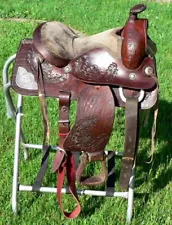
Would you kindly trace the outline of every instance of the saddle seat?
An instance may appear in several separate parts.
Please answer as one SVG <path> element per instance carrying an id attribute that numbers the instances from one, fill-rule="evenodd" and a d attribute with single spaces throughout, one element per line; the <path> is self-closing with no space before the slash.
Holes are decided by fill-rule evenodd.
<path id="1" fill-rule="evenodd" d="M 91 36 L 87 36 L 78 31 L 74 30 L 75 29 L 69 27 L 62 23 L 55 21 L 47 22 L 42 24 L 35 29 L 33 36 L 33 43 L 36 48 L 43 56 L 46 59 L 52 64 L 58 67 L 62 67 L 68 64 L 72 60 L 78 58 L 91 50 L 98 48 L 103 48 L 113 57 L 118 59 L 121 58 L 121 52 L 122 38 L 116 33 L 120 32 L 120 28 L 111 29 Z"/>

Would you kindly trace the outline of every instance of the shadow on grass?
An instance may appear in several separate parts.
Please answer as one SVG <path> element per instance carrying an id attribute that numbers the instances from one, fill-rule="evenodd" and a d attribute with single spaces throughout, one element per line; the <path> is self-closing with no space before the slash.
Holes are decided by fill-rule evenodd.
<path id="1" fill-rule="evenodd" d="M 155 151 L 153 156 L 153 160 L 151 164 L 146 163 L 149 159 L 147 158 L 147 154 L 145 154 L 147 151 L 146 147 L 143 149 L 141 151 L 138 155 L 137 159 L 137 163 L 140 167 L 141 166 L 140 170 L 136 175 L 144 172 L 146 176 L 147 176 L 151 175 L 152 189 L 153 191 L 157 191 L 165 187 L 170 181 L 171 180 L 172 168 L 169 167 L 170 160 L 172 157 L 172 103 L 163 100 L 159 100 L 159 110 L 157 124 L 156 142 Z M 151 123 L 148 123 L 148 127 L 142 129 L 140 136 L 144 139 L 149 139 L 151 134 Z M 136 185 L 139 186 L 144 182 L 146 178 L 144 177 L 138 177 L 138 179 Z M 151 114 L 149 120 L 153 120 L 153 119 Z"/>
<path id="2" fill-rule="evenodd" d="M 86 198 L 86 202 L 83 204 L 82 205 L 82 217 L 86 217 L 85 218 L 89 217 L 97 211 L 97 208 L 98 210 L 105 200 L 104 197 L 90 196 L 92 197 Z"/>

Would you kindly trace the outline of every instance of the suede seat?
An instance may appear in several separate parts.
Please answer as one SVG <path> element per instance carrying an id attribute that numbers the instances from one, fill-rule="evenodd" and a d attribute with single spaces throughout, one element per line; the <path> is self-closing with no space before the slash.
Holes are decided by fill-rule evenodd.
<path id="1" fill-rule="evenodd" d="M 48 22 L 40 25 L 35 31 L 33 39 L 37 48 L 37 42 L 42 43 L 46 49 L 54 55 L 63 59 L 69 60 L 73 60 L 79 57 L 85 53 L 96 48 L 104 48 L 112 57 L 117 58 L 121 58 L 121 51 L 122 39 L 117 33 L 121 29 L 119 28 L 111 29 L 100 33 L 89 36 L 84 35 L 84 34 L 69 27 L 62 23 L 56 21 Z M 39 40 L 37 40 L 36 36 L 39 28 L 40 33 Z"/>

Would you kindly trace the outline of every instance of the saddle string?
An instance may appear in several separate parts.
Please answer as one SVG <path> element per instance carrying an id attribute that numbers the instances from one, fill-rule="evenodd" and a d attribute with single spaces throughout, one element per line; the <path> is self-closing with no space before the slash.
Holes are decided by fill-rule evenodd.
<path id="1" fill-rule="evenodd" d="M 158 111 L 159 110 L 158 107 L 157 105 L 157 107 L 154 111 L 154 119 L 152 127 L 151 136 L 151 149 L 149 157 L 150 157 L 150 161 L 146 163 L 149 164 L 153 161 L 153 156 L 155 149 L 155 140 L 157 125 Z"/>
<path id="2" fill-rule="evenodd" d="M 64 149 L 64 151 L 59 150 L 59 149 L 63 149 L 63 144 L 66 137 L 70 130 L 69 123 L 69 110 L 70 98 L 70 94 L 68 93 L 61 92 L 61 94 L 59 97 L 59 103 L 60 107 L 59 114 L 59 146 L 58 152 L 57 150 L 57 155 L 61 154 L 61 159 L 58 163 L 58 169 L 57 192 L 57 196 L 60 207 L 64 215 L 68 218 L 73 218 L 77 217 L 80 213 L 81 207 L 76 190 L 75 183 L 75 173 L 74 158 L 71 152 L 66 153 Z M 43 154 L 41 166 L 40 170 L 37 176 L 33 185 L 33 191 L 39 191 L 46 171 L 48 166 L 48 161 L 50 146 L 50 128 L 48 116 L 48 112 L 46 100 L 45 95 L 45 91 L 41 63 L 38 59 L 38 75 L 37 79 L 38 87 L 38 92 L 41 106 L 41 110 L 43 121 L 44 130 L 43 145 Z M 64 211 L 62 201 L 62 195 L 61 191 L 63 186 L 65 173 L 67 174 L 67 178 L 70 191 L 72 195 L 77 203 L 76 208 L 72 212 L 68 212 Z M 58 161 L 60 157 L 57 157 Z M 66 154 L 67 156 L 65 159 Z"/>
<path id="3" fill-rule="evenodd" d="M 37 75 L 38 93 L 40 101 L 42 117 L 44 130 L 42 148 L 43 153 L 42 158 L 41 167 L 38 173 L 32 188 L 33 191 L 39 191 L 43 181 L 44 176 L 48 167 L 48 163 L 50 148 L 50 128 L 48 116 L 46 99 L 45 98 L 45 91 L 44 87 L 43 74 L 41 66 L 41 63 L 39 59 L 37 59 L 38 68 Z"/>
<path id="4" fill-rule="evenodd" d="M 70 100 L 70 92 L 60 91 L 59 100 L 59 144 L 57 153 L 53 162 L 53 171 L 56 172 L 57 170 L 57 197 L 60 208 L 64 215 L 66 217 L 70 219 L 76 218 L 80 213 L 81 211 L 81 207 L 77 193 L 75 184 L 76 178 L 75 165 L 73 153 L 69 151 L 65 151 L 63 144 L 70 130 L 69 112 Z M 67 180 L 70 192 L 77 204 L 73 211 L 71 212 L 66 212 L 64 209 L 62 201 L 62 190 L 64 183 L 65 173 L 67 176 Z"/>
<path id="5" fill-rule="evenodd" d="M 157 122 L 159 107 L 158 109 L 159 95 L 159 85 L 158 78 L 155 74 L 154 71 L 151 71 L 149 74 L 149 76 L 153 78 L 157 86 L 157 93 L 158 91 L 157 98 L 157 103 L 155 107 L 157 107 L 154 110 L 154 116 L 151 134 L 151 149 L 149 157 L 150 157 L 150 161 L 146 163 L 148 163 L 148 164 L 152 162 L 153 160 L 153 156 L 155 149 L 155 139 L 157 126 Z M 153 58 L 155 62 L 155 60 L 156 60 L 152 50 L 149 46 L 148 48 L 149 52 Z"/>
<path id="6" fill-rule="evenodd" d="M 153 155 L 155 150 L 155 139 L 157 126 L 157 122 L 159 107 L 158 108 L 159 102 L 159 84 L 158 79 L 153 72 L 149 75 L 155 80 L 157 87 L 158 91 L 157 98 L 157 102 L 156 107 L 154 111 L 154 119 L 152 127 L 151 140 L 151 149 L 150 156 L 151 158 L 149 163 L 151 163 L 153 159 Z"/>
<path id="7" fill-rule="evenodd" d="M 48 145 L 50 145 L 50 125 L 48 117 L 47 103 L 45 97 L 45 91 L 43 78 L 43 74 L 41 66 L 41 63 L 38 59 L 38 93 L 40 101 L 41 107 L 42 116 L 43 120 L 44 131 L 43 144 L 44 146 L 47 142 Z"/>

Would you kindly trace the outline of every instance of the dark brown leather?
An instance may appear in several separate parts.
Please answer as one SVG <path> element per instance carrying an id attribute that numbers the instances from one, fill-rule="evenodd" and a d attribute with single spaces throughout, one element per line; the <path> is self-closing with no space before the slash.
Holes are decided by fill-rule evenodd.
<path id="1" fill-rule="evenodd" d="M 108 175 L 108 173 L 106 165 L 106 158 L 104 153 L 102 150 L 101 154 L 99 153 L 93 161 L 93 156 L 91 160 L 90 158 L 91 158 L 90 154 L 83 152 L 81 156 L 81 162 L 78 167 L 76 173 L 76 180 L 81 184 L 87 186 L 91 186 L 100 185 L 106 182 Z M 101 165 L 101 173 L 99 175 L 89 176 L 83 176 L 84 171 L 88 164 L 94 161 L 100 161 Z"/>
<path id="2" fill-rule="evenodd" d="M 32 187 L 32 190 L 35 191 L 39 191 L 43 181 L 44 176 L 48 167 L 48 163 L 50 148 L 50 129 L 48 115 L 47 110 L 47 106 L 45 97 L 44 82 L 42 70 L 40 61 L 37 58 L 38 70 L 37 76 L 38 90 L 39 96 L 41 107 L 40 106 L 41 110 L 43 123 L 43 130 L 44 130 L 43 134 L 42 153 L 42 159 L 41 166 L 34 183 Z"/>
<path id="3" fill-rule="evenodd" d="M 139 133 L 138 134 L 139 118 L 138 99 L 134 97 L 129 97 L 131 98 L 127 98 L 126 102 L 125 121 L 125 138 L 124 151 L 122 159 L 122 166 L 121 170 L 119 184 L 120 182 L 120 187 L 121 187 L 126 190 L 127 190 L 132 171 L 133 166 L 134 164 L 138 141 Z"/>
<path id="4" fill-rule="evenodd" d="M 65 141 L 63 146 L 66 151 L 77 152 L 77 151 L 86 153 L 81 158 L 81 162 L 77 169 L 76 176 L 78 181 L 83 185 L 99 185 L 105 182 L 107 178 L 107 169 L 105 165 L 105 161 L 104 157 L 102 158 L 105 147 L 110 137 L 112 131 L 115 113 L 115 107 L 113 95 L 111 89 L 107 86 L 95 86 L 87 85 L 80 94 L 78 101 L 77 107 L 76 118 L 75 123 L 67 137 Z M 102 172 L 99 176 L 83 177 L 81 176 L 85 168 L 88 163 L 95 160 L 101 161 L 102 167 Z"/>
<path id="5" fill-rule="evenodd" d="M 37 62 L 38 66 L 38 71 L 36 79 L 37 79 L 38 87 L 38 93 L 40 100 L 42 117 L 43 117 L 44 134 L 43 142 L 43 146 L 47 144 L 48 145 L 50 145 L 50 128 L 48 116 L 47 109 L 47 104 L 45 98 L 46 97 L 45 94 L 44 84 L 43 73 L 41 66 L 41 63 L 38 58 Z"/>
<path id="6" fill-rule="evenodd" d="M 23 95 L 38 96 L 37 75 L 37 62 L 35 62 L 35 58 L 38 54 L 35 50 L 33 46 L 33 41 L 30 39 L 26 39 L 21 42 L 19 47 L 17 55 L 15 60 L 15 64 L 13 69 L 12 84 L 13 89 L 17 92 Z M 61 90 L 71 93 L 71 99 L 77 99 L 79 94 L 85 85 L 85 84 L 74 77 L 65 72 L 62 68 L 60 68 L 53 66 L 45 60 L 41 65 L 43 71 L 44 79 L 44 85 L 45 95 L 48 97 L 59 97 Z"/>
<path id="7" fill-rule="evenodd" d="M 58 122 L 59 128 L 59 141 L 58 146 L 63 149 L 64 148 L 63 145 L 65 140 L 67 136 L 70 131 L 69 111 L 70 109 L 70 92 L 60 91 L 59 100 L 59 118 Z M 60 148 L 56 153 L 56 155 L 54 159 L 53 164 L 52 171 L 55 172 L 57 171 L 61 164 L 66 154 L 65 151 L 61 151 Z"/>
<path id="8" fill-rule="evenodd" d="M 60 139 L 65 139 L 68 134 L 70 130 L 69 114 L 70 108 L 70 92 L 68 92 L 60 91 L 59 100 L 59 118 L 58 122 L 59 126 L 59 133 L 60 141 L 62 140 Z"/>
<path id="9" fill-rule="evenodd" d="M 104 151 L 106 145 L 108 141 L 112 131 L 114 118 L 115 114 L 115 105 L 113 95 L 111 89 L 107 86 L 97 86 L 87 85 L 80 94 L 78 100 L 76 117 L 75 124 L 72 128 L 64 143 L 64 147 L 66 151 L 77 151 L 82 152 L 82 151 L 90 153 L 93 152 L 99 152 Z"/>
<path id="10" fill-rule="evenodd" d="M 83 82 L 95 84 L 104 84 L 108 85 L 121 86 L 126 88 L 137 89 L 142 89 L 147 90 L 152 88 L 156 85 L 155 81 L 152 77 L 147 75 L 145 72 L 146 67 L 151 67 L 156 75 L 155 61 L 150 57 L 146 57 L 143 61 L 139 68 L 135 69 L 128 69 L 122 64 L 121 60 L 115 59 L 110 56 L 104 49 L 97 49 L 89 52 L 78 59 L 71 62 L 68 66 L 71 66 L 72 68 L 70 73 L 77 78 L 82 80 Z"/>
<path id="11" fill-rule="evenodd" d="M 16 58 L 15 63 L 13 70 L 12 83 L 13 89 L 17 92 L 23 95 L 38 96 L 38 89 L 36 81 L 37 73 L 37 64 L 34 62 L 36 53 L 33 47 L 33 43 L 31 39 L 26 39 L 21 42 Z M 59 97 L 60 93 L 60 90 L 66 91 L 71 93 L 71 99 L 76 100 L 80 94 L 80 93 L 86 85 L 82 80 L 77 79 L 70 73 L 64 72 L 64 68 L 59 68 L 55 67 L 45 61 L 41 64 L 43 72 L 44 78 L 44 85 L 45 95 L 48 97 Z M 157 100 L 157 95 L 158 89 L 155 85 L 155 89 L 145 90 L 145 97 L 140 106 L 142 109 L 146 109 L 150 108 L 155 104 Z M 125 106 L 125 102 L 122 101 L 119 94 L 118 86 L 113 86 L 113 90 L 115 95 L 115 106 Z M 97 53 L 101 52 L 100 57 L 105 54 L 104 50 L 99 49 Z M 146 76 L 143 72 L 143 77 Z M 155 71 L 155 77 L 156 75 L 156 69 Z M 128 89 L 130 93 L 132 91 Z M 155 60 L 154 63 L 155 68 Z M 124 90 L 125 93 L 125 87 Z M 103 59 L 105 62 L 104 58 Z"/>
<path id="12" fill-rule="evenodd" d="M 64 215 L 66 217 L 71 219 L 76 217 L 80 214 L 81 210 L 81 207 L 77 193 L 75 184 L 76 180 L 75 170 L 75 166 L 73 154 L 70 152 L 65 152 L 63 145 L 64 141 L 70 130 L 69 118 L 70 100 L 70 93 L 61 91 L 60 93 L 59 100 L 59 143 L 58 145 L 59 149 L 56 153 L 55 160 L 54 158 L 53 165 L 53 169 L 52 167 L 53 172 L 57 172 L 57 197 L 60 208 Z M 70 192 L 77 204 L 77 205 L 73 210 L 72 212 L 68 212 L 64 210 L 62 198 L 62 189 L 64 185 L 65 174 L 66 176 L 67 174 L 67 179 L 68 185 Z"/>

